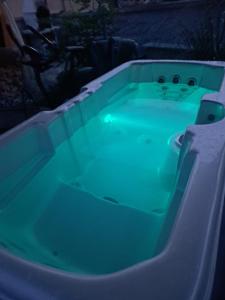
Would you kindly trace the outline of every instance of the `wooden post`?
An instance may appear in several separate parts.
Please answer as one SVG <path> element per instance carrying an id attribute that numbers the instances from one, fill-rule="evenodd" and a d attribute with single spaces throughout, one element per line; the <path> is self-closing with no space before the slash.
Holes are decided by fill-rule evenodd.
<path id="1" fill-rule="evenodd" d="M 0 6 L 0 22 L 1 28 L 3 35 L 4 43 L 5 47 L 13 47 L 14 45 L 14 44 L 9 35 L 6 29 L 6 22 L 5 17 L 1 8 Z"/>

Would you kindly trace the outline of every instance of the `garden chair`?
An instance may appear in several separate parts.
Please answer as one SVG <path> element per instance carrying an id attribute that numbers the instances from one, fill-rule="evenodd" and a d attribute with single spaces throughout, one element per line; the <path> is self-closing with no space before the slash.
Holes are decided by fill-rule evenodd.
<path id="1" fill-rule="evenodd" d="M 50 56 L 43 55 L 36 49 L 26 44 L 21 45 L 14 35 L 12 30 L 8 24 L 7 29 L 11 37 L 14 41 L 20 50 L 23 58 L 23 64 L 32 67 L 35 77 L 37 83 L 45 99 L 46 99 L 47 105 L 51 107 L 56 105 L 56 104 L 49 94 L 48 89 L 44 83 L 42 78 L 42 74 L 52 68 L 56 68 L 61 64 L 58 75 L 62 73 L 69 75 L 67 78 L 73 78 L 78 86 L 75 90 L 79 91 L 79 76 L 81 76 L 83 71 L 79 63 L 81 57 L 85 47 L 80 46 L 76 46 L 66 47 L 64 50 L 64 61 L 62 61 L 62 57 L 59 49 L 55 43 L 51 41 L 46 37 L 42 34 L 30 26 L 26 27 L 30 30 L 35 34 L 47 45 L 51 52 Z M 88 70 L 90 74 L 92 72 L 92 68 L 90 66 Z M 55 76 L 56 81 L 54 85 L 58 84 L 57 80 L 57 76 Z"/>
<path id="2" fill-rule="evenodd" d="M 65 47 L 63 55 L 62 56 L 58 46 L 55 42 L 50 40 L 31 26 L 27 26 L 27 29 L 40 38 L 43 43 L 50 49 L 51 55 L 48 56 L 44 55 L 39 51 L 30 45 L 26 44 L 19 30 L 14 17 L 8 5 L 6 0 L 1 0 L 0 3 L 6 16 L 7 21 L 8 21 L 6 26 L 9 34 L 11 38 L 17 46 L 21 53 L 23 65 L 31 67 L 33 71 L 37 84 L 42 94 L 48 107 L 53 107 L 63 100 L 54 101 L 56 96 L 51 97 L 49 91 L 49 87 L 50 85 L 46 86 L 45 81 L 47 80 L 43 80 L 43 74 L 51 71 L 51 67 L 53 69 L 52 74 L 54 74 L 55 80 L 56 81 L 52 84 L 56 89 L 60 88 L 56 85 L 58 85 L 57 77 L 55 74 L 58 69 L 58 75 L 61 73 L 70 72 L 70 75 L 73 74 L 74 81 L 73 82 L 74 89 L 74 93 L 79 90 L 79 77 L 83 73 L 92 73 L 92 68 L 87 69 L 83 71 L 80 65 L 79 61 L 82 56 L 82 52 L 84 51 L 84 47 L 80 46 Z M 51 74 L 47 78 L 53 79 Z M 88 83 L 84 81 L 83 80 L 82 84 Z M 64 55 L 64 60 L 61 59 Z M 61 64 L 61 67 L 58 66 Z"/>

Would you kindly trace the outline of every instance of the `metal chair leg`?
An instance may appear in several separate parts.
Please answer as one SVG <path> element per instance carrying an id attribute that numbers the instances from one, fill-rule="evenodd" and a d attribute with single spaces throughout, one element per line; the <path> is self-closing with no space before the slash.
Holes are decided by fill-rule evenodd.
<path id="1" fill-rule="evenodd" d="M 49 98 L 49 95 L 43 83 L 40 72 L 38 70 L 34 70 L 34 73 L 36 81 L 39 87 L 41 92 L 42 92 L 42 96 L 43 95 L 46 102 L 48 106 L 52 106 L 52 104 Z"/>

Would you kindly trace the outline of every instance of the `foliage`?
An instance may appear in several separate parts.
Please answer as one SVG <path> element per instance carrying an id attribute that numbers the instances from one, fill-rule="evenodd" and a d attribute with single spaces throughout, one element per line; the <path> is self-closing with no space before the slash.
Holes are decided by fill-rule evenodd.
<path id="1" fill-rule="evenodd" d="M 114 9 L 114 1 L 112 0 L 72 0 L 74 3 L 80 6 L 80 11 L 87 10 L 89 10 L 89 8 L 94 8 L 96 3 L 96 6 L 97 4 L 96 11 L 108 10 L 109 11 L 113 9 Z"/>
<path id="2" fill-rule="evenodd" d="M 90 44 L 94 40 L 98 37 L 106 38 L 110 34 L 112 30 L 112 25 L 114 13 L 114 8 L 112 0 L 107 0 L 99 1 L 101 0 L 96 0 L 97 5 L 94 10 L 90 10 L 87 8 L 93 8 L 92 1 L 90 0 L 73 0 L 74 3 L 79 5 L 80 7 L 79 11 L 67 14 L 62 17 L 62 24 L 64 44 L 72 44 L 81 43 L 86 46 Z"/>
<path id="3" fill-rule="evenodd" d="M 204 17 L 195 31 L 188 29 L 184 29 L 184 42 L 193 52 L 194 59 L 211 60 L 225 60 L 225 15 L 224 0 L 210 0 L 207 5 L 205 11 Z"/>

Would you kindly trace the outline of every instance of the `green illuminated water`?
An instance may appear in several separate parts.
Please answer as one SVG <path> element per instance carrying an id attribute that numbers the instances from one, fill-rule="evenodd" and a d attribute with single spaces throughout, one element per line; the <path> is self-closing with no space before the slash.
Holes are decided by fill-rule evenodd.
<path id="1" fill-rule="evenodd" d="M 213 91 L 195 86 L 168 83 L 162 84 L 150 83 L 129 84 L 110 99 L 109 105 L 76 131 L 70 139 L 66 139 L 56 150 L 55 155 L 43 161 L 34 157 L 33 161 L 26 165 L 1 183 L 3 193 L 12 186 L 13 192 L 7 194 L 8 203 L 0 215 L 0 244 L 17 255 L 33 261 L 82 274 L 102 274 L 117 271 L 149 258 L 157 254 L 157 244 L 163 223 L 167 213 L 174 188 L 179 149 L 174 145 L 174 139 L 178 134 L 183 133 L 188 125 L 194 123 L 202 96 Z M 74 114 L 74 122 L 79 117 Z"/>

